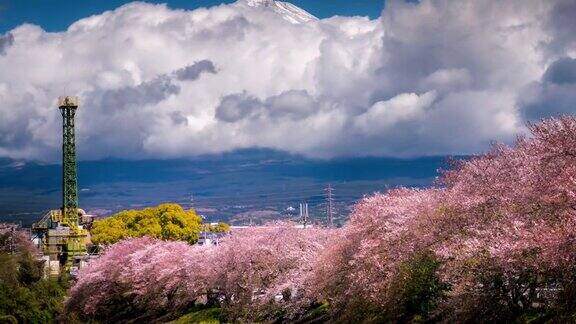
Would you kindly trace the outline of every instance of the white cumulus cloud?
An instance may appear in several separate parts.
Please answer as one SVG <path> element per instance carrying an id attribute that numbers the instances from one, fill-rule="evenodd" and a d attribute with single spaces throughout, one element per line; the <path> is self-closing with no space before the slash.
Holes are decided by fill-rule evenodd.
<path id="1" fill-rule="evenodd" d="M 113 158 L 170 158 L 256 147 L 271 148 L 314 157 L 357 156 L 410 156 L 471 153 L 486 149 L 492 140 L 509 141 L 524 130 L 524 122 L 543 117 L 575 113 L 576 3 L 570 0 L 423 0 L 417 3 L 390 0 L 380 18 L 373 20 L 363 17 L 335 17 L 316 20 L 291 5 L 265 0 L 241 2 L 189 11 L 138 2 L 77 21 L 64 32 L 48 33 L 39 26 L 24 24 L 0 36 L 0 157 L 57 160 L 60 148 L 60 115 L 55 106 L 58 95 L 80 95 L 82 104 L 77 116 L 79 156 L 83 159 Z M 292 9 L 294 16 L 284 16 Z"/>

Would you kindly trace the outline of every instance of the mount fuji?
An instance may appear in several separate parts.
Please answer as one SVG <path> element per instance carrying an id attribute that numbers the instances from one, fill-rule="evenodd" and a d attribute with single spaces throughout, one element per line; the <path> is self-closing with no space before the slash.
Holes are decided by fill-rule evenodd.
<path id="1" fill-rule="evenodd" d="M 271 0 L 239 0 L 237 3 L 238 5 L 264 9 L 271 10 L 277 13 L 282 16 L 282 18 L 292 23 L 297 24 L 318 20 L 319 19 L 306 11 L 290 3 L 286 2 Z"/>

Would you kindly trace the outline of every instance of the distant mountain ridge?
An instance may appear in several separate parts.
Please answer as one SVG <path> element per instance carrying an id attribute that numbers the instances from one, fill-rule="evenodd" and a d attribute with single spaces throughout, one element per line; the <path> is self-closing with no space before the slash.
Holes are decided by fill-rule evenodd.
<path id="1" fill-rule="evenodd" d="M 252 216 L 266 214 L 284 218 L 286 210 L 303 202 L 309 202 L 312 216 L 321 220 L 325 209 L 324 189 L 329 183 L 333 186 L 340 217 L 346 217 L 350 206 L 364 195 L 398 186 L 429 187 L 438 174 L 436 170 L 448 168 L 446 157 L 433 157 L 413 159 L 375 158 L 346 158 L 331 160 L 314 160 L 299 156 L 271 150 L 243 150 L 224 154 L 201 156 L 187 159 L 130 161 L 113 159 L 79 162 L 80 205 L 89 212 L 104 215 L 123 209 L 144 207 L 164 202 L 174 202 L 201 210 L 209 220 L 223 220 L 241 223 Z M 0 221 L 12 221 L 30 224 L 45 210 L 58 208 L 61 203 L 61 165 L 0 159 Z"/>

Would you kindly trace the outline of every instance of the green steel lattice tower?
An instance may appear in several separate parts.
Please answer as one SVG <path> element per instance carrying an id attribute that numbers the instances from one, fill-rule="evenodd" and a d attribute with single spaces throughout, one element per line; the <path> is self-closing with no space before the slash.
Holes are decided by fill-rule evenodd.
<path id="1" fill-rule="evenodd" d="M 75 134 L 75 114 L 79 106 L 78 96 L 63 96 L 58 98 L 58 107 L 63 117 L 62 170 L 62 205 L 60 210 L 51 210 L 32 226 L 35 237 L 40 239 L 40 243 L 43 251 L 44 257 L 48 257 L 46 265 L 50 276 L 58 276 L 62 271 L 69 272 L 74 268 L 78 269 L 87 259 L 88 230 L 84 227 L 88 224 L 85 212 L 79 208 Z"/>
<path id="2" fill-rule="evenodd" d="M 63 194 L 62 213 L 64 220 L 68 222 L 70 226 L 78 226 L 78 187 L 76 157 L 75 136 L 75 130 L 74 119 L 76 111 L 78 107 L 78 98 L 67 96 L 59 98 L 59 106 L 63 119 L 63 171 L 62 186 Z"/>
<path id="3" fill-rule="evenodd" d="M 67 96 L 59 98 L 59 106 L 63 119 L 63 169 L 62 182 L 63 188 L 62 217 L 61 224 L 69 227 L 69 234 L 65 242 L 64 256 L 65 262 L 65 269 L 70 270 L 75 263 L 76 257 L 82 257 L 86 255 L 86 245 L 87 231 L 81 227 L 79 218 L 80 212 L 78 200 L 78 188 L 75 137 L 75 132 L 74 117 L 79 105 L 78 97 Z"/>

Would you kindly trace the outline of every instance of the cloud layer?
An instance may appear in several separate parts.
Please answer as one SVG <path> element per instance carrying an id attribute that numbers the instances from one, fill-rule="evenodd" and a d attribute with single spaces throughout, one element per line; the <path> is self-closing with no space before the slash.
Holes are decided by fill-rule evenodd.
<path id="1" fill-rule="evenodd" d="M 576 113 L 576 2 L 569 0 L 544 1 L 536 0 L 423 0 L 416 4 L 389 0 L 381 18 L 373 21 L 362 17 L 340 17 L 296 23 L 265 7 L 255 8 L 239 3 L 189 11 L 170 9 L 162 5 L 135 3 L 78 21 L 62 33 L 48 33 L 35 25 L 22 25 L 0 37 L 0 156 L 25 159 L 58 160 L 60 148 L 60 115 L 56 108 L 56 97 L 65 94 L 81 96 L 82 105 L 77 115 L 79 154 L 82 159 L 112 158 L 169 158 L 221 152 L 250 147 L 265 147 L 322 158 L 341 156 L 411 156 L 472 153 L 486 149 L 491 141 L 509 141 L 524 130 L 525 122 L 562 114 Z"/>

